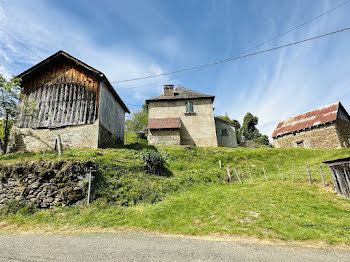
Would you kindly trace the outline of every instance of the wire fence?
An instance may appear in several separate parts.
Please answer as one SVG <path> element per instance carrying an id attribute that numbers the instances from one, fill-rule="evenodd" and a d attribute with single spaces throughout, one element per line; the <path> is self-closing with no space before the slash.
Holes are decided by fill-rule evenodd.
<path id="1" fill-rule="evenodd" d="M 257 182 L 280 181 L 285 182 L 285 181 L 301 183 L 311 183 L 309 184 L 319 183 L 327 186 L 332 184 L 332 177 L 331 172 L 327 165 L 321 164 L 320 165 L 314 164 L 297 165 L 293 164 L 280 166 L 278 163 L 274 166 L 269 165 L 253 166 L 246 165 L 244 166 L 234 166 L 229 164 L 228 167 L 224 167 L 219 160 L 218 165 L 222 168 L 226 170 L 228 180 L 232 182 L 244 183 Z"/>

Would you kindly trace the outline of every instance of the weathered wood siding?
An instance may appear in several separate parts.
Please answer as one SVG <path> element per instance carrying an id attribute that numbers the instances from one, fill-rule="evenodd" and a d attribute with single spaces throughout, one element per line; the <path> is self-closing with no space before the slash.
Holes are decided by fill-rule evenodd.
<path id="1" fill-rule="evenodd" d="M 99 117 L 98 115 L 100 125 L 101 125 L 113 135 L 120 143 L 124 141 L 124 129 L 125 115 L 125 111 L 111 92 L 107 87 L 104 82 L 101 82 L 100 88 L 99 111 Z"/>
<path id="2" fill-rule="evenodd" d="M 47 70 L 28 80 L 24 80 L 22 84 L 22 93 L 25 97 L 20 102 L 20 106 L 29 101 L 34 101 L 38 110 L 38 115 L 34 118 L 27 115 L 25 111 L 21 111 L 18 122 L 15 124 L 21 128 L 52 128 L 72 125 L 89 124 L 94 123 L 97 118 L 98 112 L 98 97 L 99 81 L 92 76 L 87 74 L 83 69 L 79 68 L 73 64 L 65 62 L 48 68 Z"/>

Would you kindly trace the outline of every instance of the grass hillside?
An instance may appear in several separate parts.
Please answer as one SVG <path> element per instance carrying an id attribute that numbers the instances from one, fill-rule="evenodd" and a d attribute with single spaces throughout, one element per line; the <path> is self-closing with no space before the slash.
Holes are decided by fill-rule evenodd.
<path id="1" fill-rule="evenodd" d="M 176 146 L 155 148 L 166 160 L 166 173 L 162 176 L 152 175 L 145 173 L 140 154 L 141 146 L 134 145 L 125 148 L 98 150 L 67 150 L 60 159 L 76 161 L 90 159 L 96 161 L 99 171 L 93 183 L 93 195 L 94 203 L 88 207 L 81 205 L 59 208 L 55 210 L 42 210 L 31 213 L 21 210 L 14 214 L 0 215 L 0 221 L 25 228 L 29 226 L 40 227 L 46 225 L 57 228 L 64 226 L 79 227 L 115 227 L 122 226 L 144 228 L 173 233 L 198 234 L 211 234 L 218 233 L 254 236 L 265 238 L 288 240 L 319 241 L 350 244 L 350 201 L 342 198 L 333 193 L 331 186 L 324 188 L 321 184 L 319 167 L 322 161 L 350 155 L 350 150 L 273 149 L 269 148 L 253 149 L 205 148 Z M 13 163 L 26 160 L 59 160 L 53 152 L 42 153 L 12 154 L 0 157 L 0 163 Z M 226 169 L 229 168 L 233 179 L 236 170 L 242 181 L 241 185 L 236 178 L 229 184 Z M 305 164 L 309 164 L 314 184 L 308 185 Z M 330 185 L 331 179 L 328 167 L 324 166 L 326 181 Z M 265 182 L 263 167 L 267 175 L 269 182 Z M 278 169 L 277 164 L 281 171 L 283 183 Z M 292 174 L 294 165 L 294 181 Z M 220 159 L 222 168 L 218 164 Z"/>

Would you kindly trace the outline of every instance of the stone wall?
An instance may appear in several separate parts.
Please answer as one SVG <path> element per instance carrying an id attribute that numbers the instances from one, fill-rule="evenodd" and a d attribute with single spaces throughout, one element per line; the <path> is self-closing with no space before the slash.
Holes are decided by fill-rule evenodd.
<path id="1" fill-rule="evenodd" d="M 149 101 L 148 110 L 149 108 L 149 118 L 180 118 L 181 120 L 180 136 L 181 140 L 181 144 L 186 145 L 209 146 L 216 146 L 218 145 L 217 141 L 212 102 L 211 98 L 204 98 L 202 99 L 174 100 L 164 101 Z M 186 102 L 191 101 L 193 104 L 194 113 L 190 114 L 186 114 Z"/>
<path id="2" fill-rule="evenodd" d="M 237 140 L 236 135 L 235 128 L 229 124 L 219 119 L 215 118 L 216 132 L 218 143 L 219 146 L 230 147 L 237 147 Z M 224 129 L 228 132 L 227 133 L 226 135 L 223 135 L 222 129 L 223 131 Z"/>
<path id="3" fill-rule="evenodd" d="M 180 145 L 180 133 L 178 129 L 163 129 L 161 130 L 150 130 L 148 134 L 148 144 L 151 145 L 159 145 L 157 144 L 164 145 Z"/>
<path id="4" fill-rule="evenodd" d="M 119 136 L 117 136 L 113 134 L 106 128 L 102 125 L 100 123 L 99 127 L 98 144 L 99 149 L 100 148 L 111 148 L 116 147 L 123 144 L 123 138 Z"/>
<path id="5" fill-rule="evenodd" d="M 344 148 L 350 148 L 350 122 L 346 121 L 342 119 L 337 119 L 336 122 L 337 131 L 341 146 Z"/>
<path id="6" fill-rule="evenodd" d="M 58 206 L 62 206 L 71 205 L 85 198 L 87 191 L 87 170 L 91 167 L 95 167 L 95 163 L 91 161 L 77 162 L 72 163 L 63 161 L 33 161 L 29 162 L 25 162 L 5 164 L 0 164 L 0 208 L 12 201 L 19 201 L 25 204 L 40 208 L 52 208 Z"/>
<path id="7" fill-rule="evenodd" d="M 311 128 L 294 134 L 290 134 L 284 135 L 275 139 L 274 140 L 274 147 L 279 148 L 286 148 L 297 147 L 297 142 L 303 141 L 304 145 L 304 148 L 319 149 L 337 149 L 342 147 L 339 139 L 338 132 L 336 127 L 336 123 L 331 123 L 317 127 Z"/>
<path id="8" fill-rule="evenodd" d="M 53 150 L 55 147 L 55 142 L 57 135 L 60 135 L 63 149 L 76 148 L 98 148 L 98 136 L 99 132 L 98 129 L 99 125 L 97 120 L 94 124 L 86 125 L 69 126 L 61 128 L 49 129 L 39 129 L 23 128 L 19 128 L 15 126 L 12 128 L 9 147 L 9 152 L 22 151 L 34 151 Z"/>

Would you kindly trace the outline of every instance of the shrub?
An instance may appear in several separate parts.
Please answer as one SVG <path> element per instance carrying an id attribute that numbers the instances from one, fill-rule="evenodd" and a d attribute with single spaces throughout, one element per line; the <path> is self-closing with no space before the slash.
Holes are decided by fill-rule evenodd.
<path id="1" fill-rule="evenodd" d="M 25 201 L 21 200 L 10 200 L 0 211 L 0 213 L 2 213 L 6 215 L 17 214 L 17 213 L 26 214 L 33 214 L 36 210 L 37 209 L 35 205 L 33 204 L 29 204 Z"/>
<path id="2" fill-rule="evenodd" d="M 158 151 L 147 149 L 145 149 L 141 151 L 141 156 L 143 161 L 145 161 L 145 167 L 148 173 L 156 174 L 161 175 L 163 170 L 164 159 L 163 158 L 160 153 L 156 152 Z"/>

